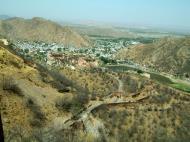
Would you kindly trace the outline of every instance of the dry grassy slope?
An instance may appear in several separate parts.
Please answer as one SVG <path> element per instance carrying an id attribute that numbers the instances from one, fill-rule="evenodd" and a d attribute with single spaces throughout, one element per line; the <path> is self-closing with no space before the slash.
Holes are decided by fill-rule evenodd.
<path id="1" fill-rule="evenodd" d="M 142 78 L 137 75 L 129 75 L 125 74 L 120 74 L 124 81 L 124 86 L 129 82 L 134 79 L 138 82 L 141 81 L 145 81 L 143 87 L 139 91 L 139 96 L 144 95 L 148 95 L 149 97 L 136 103 L 127 104 L 123 105 L 114 105 L 104 106 L 97 108 L 98 109 L 93 111 L 94 117 L 102 120 L 108 133 L 108 141 L 118 141 L 122 142 L 127 141 L 131 142 L 136 141 L 142 141 L 142 140 L 147 142 L 154 141 L 162 142 L 163 141 L 186 141 L 190 138 L 190 134 L 188 130 L 189 118 L 190 110 L 188 106 L 190 97 L 189 94 L 184 93 L 168 87 L 159 84 L 155 84 L 154 82 L 147 79 Z"/>
<path id="2" fill-rule="evenodd" d="M 128 59 L 126 58 L 132 59 L 140 64 L 151 65 L 162 71 L 173 73 L 190 73 L 190 67 L 189 69 L 190 63 L 190 39 L 189 37 L 183 38 L 171 38 L 167 37 L 169 38 L 165 38 L 158 40 L 151 44 L 137 45 L 132 47 L 128 50 L 124 49 L 117 54 L 115 58 L 124 59 Z"/>
<path id="3" fill-rule="evenodd" d="M 150 97 L 138 103 L 124 106 L 124 107 L 117 106 L 115 111 L 114 106 L 110 106 L 106 109 L 101 107 L 95 112 L 96 117 L 103 122 L 109 135 L 105 137 L 110 141 L 155 141 L 159 138 L 163 138 L 159 141 L 179 140 L 184 141 L 189 139 L 190 135 L 188 130 L 189 122 L 189 94 L 185 94 L 182 92 L 171 89 L 162 85 L 158 85 L 147 79 L 134 75 L 124 73 L 119 76 L 124 83 L 124 87 L 131 86 L 139 86 L 140 91 L 140 95 L 149 95 Z M 55 100 L 67 94 L 61 94 L 59 93 L 49 85 L 41 81 L 39 71 L 25 64 L 22 59 L 9 52 L 4 48 L 0 47 L 0 80 L 4 74 L 4 76 L 11 76 L 17 80 L 18 85 L 24 92 L 24 96 L 20 96 L 13 92 L 5 91 L 0 87 L 1 112 L 2 114 L 5 135 L 11 134 L 7 131 L 13 130 L 12 134 L 17 133 L 23 136 L 27 135 L 27 131 L 30 133 L 34 128 L 31 124 L 31 120 L 34 120 L 33 111 L 37 111 L 26 106 L 28 98 L 33 98 L 38 106 L 45 116 L 45 122 L 43 122 L 43 127 L 52 126 L 51 130 L 60 126 L 68 116 L 64 113 L 59 111 L 55 106 Z M 80 78 L 78 82 L 89 82 L 89 88 L 91 88 L 94 82 L 95 87 L 99 87 L 98 82 L 105 83 L 103 82 L 109 78 L 97 78 L 99 74 L 95 73 L 93 74 L 72 72 L 71 74 L 69 70 L 63 70 L 64 73 L 71 78 Z M 40 133 L 36 135 L 45 138 L 47 134 Z M 73 136 L 73 133 L 65 133 L 69 138 Z M 142 82 L 142 86 L 132 81 L 133 80 L 137 82 Z M 77 135 L 78 142 L 82 138 Z M 77 126 L 73 131 L 79 129 Z M 88 79 L 85 81 L 85 75 Z M 66 96 L 70 96 L 73 94 L 68 94 Z M 23 127 L 20 130 L 18 126 Z M 106 86 L 102 85 L 103 87 L 107 87 L 110 85 Z M 24 132 L 20 132 L 24 128 Z M 53 136 L 53 131 L 50 132 Z M 101 75 L 105 77 L 105 74 Z M 60 132 L 64 134 L 64 131 Z M 83 137 L 86 137 L 85 133 Z"/>
<path id="4" fill-rule="evenodd" d="M 61 73 L 65 74 L 69 79 L 74 80 L 75 80 L 76 83 L 85 88 L 89 88 L 88 89 L 92 94 L 96 94 L 98 97 L 102 97 L 111 93 L 112 92 L 117 91 L 118 87 L 118 83 L 108 72 L 104 73 L 96 71 L 92 72 L 91 73 L 88 69 L 87 71 L 81 70 L 83 71 L 77 70 L 72 70 L 68 68 L 62 68 Z"/>
<path id="5" fill-rule="evenodd" d="M 2 75 L 4 73 L 8 74 L 9 73 L 8 68 L 10 71 L 11 72 L 15 71 L 16 68 L 17 70 L 23 68 L 24 66 L 24 61 L 20 58 L 11 53 L 0 45 L 0 67 Z"/>
<path id="6" fill-rule="evenodd" d="M 14 129 L 18 129 L 21 127 L 25 131 L 26 135 L 33 130 L 33 125 L 31 125 L 31 121 L 34 121 L 36 123 L 34 116 L 35 111 L 39 111 L 34 109 L 27 107 L 27 102 L 29 98 L 33 100 L 36 106 L 39 106 L 41 113 L 43 113 L 45 117 L 43 124 L 46 126 L 54 124 L 57 126 L 59 125 L 56 123 L 62 123 L 55 120 L 60 116 L 64 116 L 62 120 L 69 115 L 62 114 L 55 106 L 55 101 L 56 99 L 66 95 L 62 93 L 58 93 L 56 89 L 52 88 L 49 84 L 42 82 L 41 77 L 39 71 L 31 67 L 24 63 L 23 59 L 11 53 L 7 50 L 0 45 L 0 99 L 1 103 L 0 103 L 3 125 L 6 137 L 9 137 L 10 131 Z M 22 96 L 16 92 L 13 92 L 9 90 L 3 90 L 3 78 L 8 78 L 10 77 L 15 80 L 17 85 L 22 91 Z"/>
<path id="7" fill-rule="evenodd" d="M 54 42 L 58 43 L 62 43 L 66 45 L 68 44 L 72 44 L 77 47 L 89 46 L 90 42 L 88 39 L 83 37 L 68 27 L 63 27 L 60 25 L 54 22 L 40 18 L 35 18 L 27 20 L 26 19 L 18 18 L 14 18 L 10 19 L 1 21 L 0 26 L 0 33 L 8 38 L 15 40 L 16 39 L 34 41 L 42 41 L 50 43 Z"/>

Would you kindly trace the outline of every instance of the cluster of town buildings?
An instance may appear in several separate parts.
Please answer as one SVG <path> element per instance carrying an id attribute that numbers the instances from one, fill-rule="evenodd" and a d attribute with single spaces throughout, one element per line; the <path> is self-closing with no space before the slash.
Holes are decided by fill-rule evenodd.
<path id="1" fill-rule="evenodd" d="M 58 44 L 54 43 L 48 44 L 43 42 L 39 42 L 19 41 L 15 42 L 13 48 L 18 51 L 22 54 L 26 56 L 32 57 L 32 58 L 51 66 L 70 66 L 71 68 L 80 67 L 85 67 L 98 66 L 99 62 L 99 58 L 102 57 L 111 59 L 114 54 L 119 50 L 126 47 L 126 44 L 138 44 L 137 42 L 133 41 L 125 41 L 121 40 L 115 41 L 112 40 L 98 39 L 91 48 L 85 48 L 67 47 L 62 44 Z"/>

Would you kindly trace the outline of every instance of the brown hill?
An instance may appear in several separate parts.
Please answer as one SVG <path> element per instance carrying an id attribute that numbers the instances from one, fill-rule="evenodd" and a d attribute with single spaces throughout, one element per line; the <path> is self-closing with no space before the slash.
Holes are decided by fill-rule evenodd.
<path id="1" fill-rule="evenodd" d="M 37 41 L 41 41 L 49 43 L 55 42 L 57 43 L 61 43 L 67 46 L 68 45 L 72 45 L 76 47 L 84 47 L 89 46 L 89 41 L 85 36 L 85 38 L 80 35 L 68 27 L 63 27 L 60 25 L 54 22 L 40 18 L 27 19 L 19 18 L 13 18 L 5 20 L 4 20 L 0 22 L 0 31 L 1 35 L 5 36 L 9 39 L 14 40 L 20 40 Z"/>
<path id="2" fill-rule="evenodd" d="M 116 56 L 116 58 L 121 59 L 131 59 L 138 63 L 149 66 L 152 66 L 161 71 L 167 72 L 175 74 L 179 73 L 182 74 L 186 73 L 190 73 L 190 39 L 189 37 L 181 38 L 172 38 L 168 37 L 166 38 L 160 39 L 150 44 L 144 44 L 133 46 L 128 49 L 124 49 L 119 52 Z"/>
<path id="3" fill-rule="evenodd" d="M 58 97 L 63 96 L 56 89 L 45 83 L 40 79 L 41 77 L 40 72 L 36 69 L 26 64 L 24 60 L 9 51 L 4 47 L 0 43 L 0 95 L 2 118 L 4 128 L 5 138 L 10 131 L 10 130 L 20 125 L 24 127 L 29 131 L 33 128 L 29 124 L 29 120 L 34 118 L 32 115 L 34 111 L 29 107 L 26 104 L 28 100 L 33 100 L 33 101 L 40 111 L 46 112 L 50 112 L 55 115 L 59 113 L 56 109 L 54 105 L 49 105 L 53 103 L 57 96 Z M 47 119 L 51 119 L 54 117 L 47 113 Z M 41 107 L 42 103 L 45 106 Z M 54 94 L 53 96 L 49 94 Z"/>

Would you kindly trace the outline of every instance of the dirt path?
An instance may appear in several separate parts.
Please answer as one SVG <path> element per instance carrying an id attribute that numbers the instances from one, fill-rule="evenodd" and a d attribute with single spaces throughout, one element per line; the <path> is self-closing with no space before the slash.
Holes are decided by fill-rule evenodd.
<path id="1" fill-rule="evenodd" d="M 118 78 L 120 77 L 115 77 L 115 78 L 118 82 L 119 83 L 118 92 L 123 92 L 123 86 L 124 86 L 122 81 Z"/>
<path id="2" fill-rule="evenodd" d="M 123 81 L 119 79 L 120 78 L 113 75 L 109 74 L 110 76 L 116 80 L 117 80 L 118 84 L 118 92 L 124 92 L 123 89 L 123 85 L 124 87 Z"/>
<path id="3" fill-rule="evenodd" d="M 63 129 L 67 129 L 71 127 L 74 123 L 79 122 L 83 122 L 83 123 L 88 119 L 91 112 L 95 109 L 101 106 L 101 105 L 118 104 L 122 104 L 135 103 L 143 99 L 145 99 L 149 97 L 147 96 L 143 96 L 136 98 L 136 99 L 128 97 L 124 97 L 120 98 L 115 97 L 111 98 L 112 97 L 106 98 L 102 101 L 98 101 L 90 102 L 87 108 L 84 110 L 80 112 L 71 118 L 65 121 L 64 125 L 60 128 Z"/>
<path id="4" fill-rule="evenodd" d="M 89 114 L 83 122 L 86 132 L 87 132 L 97 138 L 101 136 L 103 132 L 104 134 L 105 136 L 106 134 L 106 129 L 103 122 L 100 120 L 102 119 L 94 118 L 92 114 Z M 100 128 L 102 130 L 101 133 L 99 132 Z"/>

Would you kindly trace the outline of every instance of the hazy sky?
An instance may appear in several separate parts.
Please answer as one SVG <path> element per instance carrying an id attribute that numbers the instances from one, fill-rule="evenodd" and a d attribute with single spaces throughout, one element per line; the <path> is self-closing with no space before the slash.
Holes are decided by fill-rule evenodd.
<path id="1" fill-rule="evenodd" d="M 13 16 L 19 16 L 27 18 L 30 18 L 35 16 L 48 18 L 51 19 L 70 21 L 88 21 L 88 20 L 105 22 L 129 24 L 140 25 L 149 25 L 156 26 L 185 28 L 190 29 L 190 0 L 0 0 L 1 7 L 0 10 L 0 14 L 5 14 Z"/>

